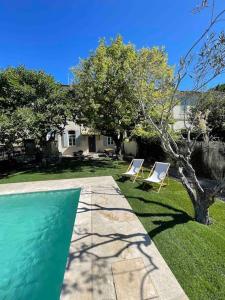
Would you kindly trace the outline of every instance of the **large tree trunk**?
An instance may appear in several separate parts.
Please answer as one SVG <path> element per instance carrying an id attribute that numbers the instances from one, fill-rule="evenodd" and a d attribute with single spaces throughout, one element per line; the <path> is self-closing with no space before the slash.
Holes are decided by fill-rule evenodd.
<path id="1" fill-rule="evenodd" d="M 116 135 L 118 134 L 113 135 L 112 137 L 114 141 L 116 146 L 116 150 L 115 151 L 118 158 L 118 159 L 122 159 L 122 148 L 123 136 L 120 132 L 120 134 Z"/>
<path id="2" fill-rule="evenodd" d="M 116 154 L 119 159 L 122 159 L 122 143 L 118 138 L 115 142 L 115 139 L 114 141 L 116 145 L 116 151 L 115 149 Z"/>
<path id="3" fill-rule="evenodd" d="M 196 221 L 203 224 L 208 225 L 211 223 L 209 216 L 209 208 L 212 203 L 211 202 L 209 197 L 203 188 L 203 192 L 199 192 L 199 189 L 195 185 L 191 179 L 188 179 L 189 183 L 188 182 L 189 186 L 188 188 L 189 190 L 191 186 L 192 194 L 191 192 L 191 196 L 189 192 L 190 199 L 191 198 L 194 210 L 195 218 Z M 186 184 L 183 185 L 185 186 L 187 190 L 187 188 Z"/>
<path id="4" fill-rule="evenodd" d="M 195 213 L 195 220 L 200 223 L 207 225 L 209 225 L 211 222 L 209 216 L 209 209 L 205 203 L 207 203 L 207 199 L 206 198 L 204 202 L 204 200 L 199 202 L 199 200 L 194 207 Z"/>
<path id="5" fill-rule="evenodd" d="M 201 186 L 197 178 L 194 170 L 188 161 L 182 161 L 182 167 L 179 167 L 179 173 L 181 176 L 181 180 L 189 195 L 191 199 L 193 205 L 195 216 L 195 220 L 200 223 L 207 225 L 209 225 L 211 222 L 209 215 L 209 207 L 214 203 L 214 199 L 211 195 L 209 191 L 205 188 Z M 184 175 L 183 169 L 185 170 L 185 174 Z"/>

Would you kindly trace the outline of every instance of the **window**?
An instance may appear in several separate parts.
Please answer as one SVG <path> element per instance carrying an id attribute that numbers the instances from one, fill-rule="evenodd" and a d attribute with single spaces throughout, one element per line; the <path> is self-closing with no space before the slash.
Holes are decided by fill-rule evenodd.
<path id="1" fill-rule="evenodd" d="M 68 131 L 69 145 L 70 146 L 74 146 L 76 143 L 76 136 L 75 131 Z"/>
<path id="2" fill-rule="evenodd" d="M 112 137 L 107 137 L 107 145 L 109 146 L 114 144 Z"/>

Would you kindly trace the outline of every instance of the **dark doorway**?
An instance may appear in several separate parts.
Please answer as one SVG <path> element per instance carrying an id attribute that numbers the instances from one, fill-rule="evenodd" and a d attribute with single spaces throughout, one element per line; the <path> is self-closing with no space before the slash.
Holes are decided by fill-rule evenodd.
<path id="1" fill-rule="evenodd" d="M 96 152 L 96 140 L 94 135 L 88 137 L 89 152 Z"/>

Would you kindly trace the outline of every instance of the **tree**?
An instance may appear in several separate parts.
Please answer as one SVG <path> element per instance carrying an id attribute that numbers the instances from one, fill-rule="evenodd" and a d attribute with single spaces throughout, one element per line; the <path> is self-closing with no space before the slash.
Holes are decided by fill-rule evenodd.
<path id="1" fill-rule="evenodd" d="M 187 114 L 184 114 L 184 122 L 186 129 L 187 137 L 180 136 L 182 143 L 185 147 L 185 152 L 181 146 L 171 125 L 170 127 L 173 109 L 181 100 L 180 94 L 178 90 L 181 82 L 188 76 L 193 79 L 194 85 L 193 92 L 196 92 L 196 105 L 198 104 L 198 100 L 202 98 L 203 90 L 209 82 L 225 71 L 225 37 L 223 32 L 216 33 L 212 30 L 217 24 L 223 21 L 223 17 L 225 13 L 225 9 L 215 15 L 215 0 L 208 4 L 208 1 L 203 1 L 202 6 L 197 8 L 197 12 L 212 4 L 209 24 L 204 31 L 180 60 L 180 64 L 173 80 L 170 84 L 173 87 L 171 92 L 165 97 L 160 98 L 156 97 L 155 105 L 152 105 L 152 99 L 142 97 L 140 91 L 140 99 L 139 104 L 143 114 L 146 123 L 158 133 L 163 148 L 168 155 L 176 161 L 181 180 L 189 195 L 193 205 L 195 213 L 195 219 L 202 224 L 210 224 L 209 212 L 209 208 L 214 202 L 216 197 L 225 187 L 225 178 L 221 179 L 214 187 L 203 187 L 197 177 L 194 169 L 191 163 L 191 155 L 195 146 L 197 138 L 192 138 L 192 134 L 196 127 L 196 121 L 201 134 L 205 135 L 208 130 L 207 120 L 209 115 L 206 110 L 199 118 L 199 112 L 196 113 L 192 120 L 187 120 Z M 142 76 L 141 72 L 134 70 L 137 77 L 134 83 L 134 87 L 138 90 Z M 162 80 L 157 93 L 165 87 Z M 160 114 L 155 113 L 159 107 Z M 195 50 L 199 53 L 195 56 Z"/>
<path id="2" fill-rule="evenodd" d="M 213 90 L 223 92 L 225 92 L 225 84 L 220 84 L 216 86 Z"/>
<path id="3" fill-rule="evenodd" d="M 172 71 L 167 64 L 167 58 L 163 49 L 155 48 L 150 49 L 144 48 L 138 52 L 132 44 L 124 44 L 121 36 L 119 36 L 108 45 L 105 41 L 101 40 L 97 49 L 86 59 L 81 61 L 77 67 L 73 69 L 75 78 L 74 87 L 82 107 L 83 116 L 87 117 L 86 121 L 103 134 L 112 137 L 117 147 L 117 153 L 120 153 L 122 142 L 125 136 L 131 132 L 139 121 L 140 116 L 139 99 L 139 94 L 134 89 L 133 82 L 134 70 L 137 65 L 142 73 L 145 74 L 142 81 L 142 90 L 146 97 L 154 88 L 149 82 L 149 78 L 152 76 L 156 78 L 163 77 L 171 77 Z M 150 70 L 154 67 L 154 73 Z M 165 73 L 161 76 L 162 72 Z"/>
<path id="4" fill-rule="evenodd" d="M 197 134 L 205 141 L 216 140 L 225 141 L 225 92 L 221 92 L 214 89 L 202 94 L 202 96 L 198 98 L 196 105 L 191 107 L 189 119 L 191 120 L 195 120 L 194 122 L 196 134 Z M 204 131 L 204 136 L 202 133 L 202 125 L 206 124 L 206 128 Z"/>
<path id="5" fill-rule="evenodd" d="M 53 78 L 42 71 L 27 70 L 23 65 L 15 68 L 8 68 L 0 71 L 0 141 L 5 144 L 8 149 L 12 149 L 14 143 L 20 143 L 26 139 L 35 139 L 37 143 L 43 145 L 46 141 L 46 136 L 50 131 L 53 136 L 55 132 L 62 130 L 66 123 L 68 103 L 68 91 L 62 88 Z"/>

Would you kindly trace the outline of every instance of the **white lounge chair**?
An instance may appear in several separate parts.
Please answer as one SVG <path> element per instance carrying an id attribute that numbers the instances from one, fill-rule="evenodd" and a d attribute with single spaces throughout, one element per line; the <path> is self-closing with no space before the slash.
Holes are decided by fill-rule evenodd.
<path id="1" fill-rule="evenodd" d="M 168 172 L 170 165 L 170 163 L 156 162 L 155 163 L 149 174 L 148 178 L 144 179 L 144 182 L 149 183 L 156 183 L 160 185 L 158 191 L 156 192 L 159 192 L 163 184 Z"/>
<path id="2" fill-rule="evenodd" d="M 143 170 L 142 166 L 144 161 L 144 159 L 133 159 L 130 164 L 126 172 L 122 174 L 122 176 L 133 177 L 133 182 L 135 182 L 135 181 L 139 175 L 140 171 L 142 171 L 142 177 L 143 175 Z"/>

